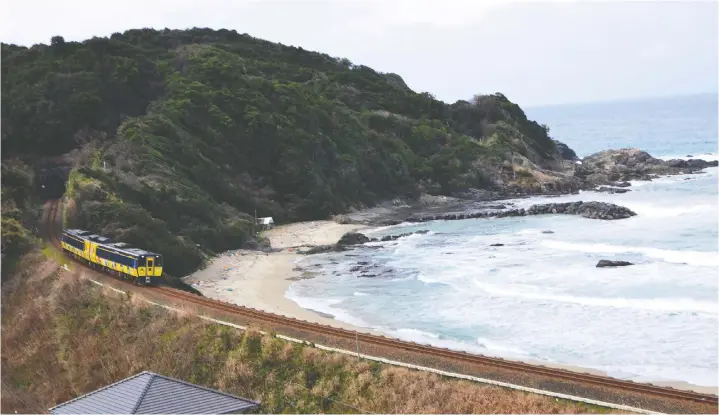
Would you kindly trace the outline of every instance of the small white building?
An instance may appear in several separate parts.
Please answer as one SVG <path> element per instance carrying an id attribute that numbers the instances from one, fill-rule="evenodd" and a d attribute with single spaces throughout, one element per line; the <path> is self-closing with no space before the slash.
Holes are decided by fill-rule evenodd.
<path id="1" fill-rule="evenodd" d="M 257 225 L 259 225 L 261 230 L 267 230 L 272 228 L 274 224 L 274 221 L 272 217 L 265 217 L 261 218 L 257 218 Z"/>

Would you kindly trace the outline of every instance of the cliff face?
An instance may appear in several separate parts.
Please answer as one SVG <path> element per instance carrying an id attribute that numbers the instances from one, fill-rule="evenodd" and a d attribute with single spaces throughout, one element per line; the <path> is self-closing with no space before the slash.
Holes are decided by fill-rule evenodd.
<path id="1" fill-rule="evenodd" d="M 576 186 L 571 164 L 564 160 L 568 151 L 549 138 L 546 127 L 528 119 L 522 110 L 500 93 L 447 104 L 409 89 L 399 75 L 380 73 L 350 61 L 269 42 L 227 30 L 154 31 L 142 29 L 76 43 L 55 36 L 50 45 L 37 45 L 30 48 L 2 44 L 2 87 L 3 157 L 22 156 L 28 161 L 41 156 L 65 155 L 74 162 L 65 191 L 77 213 L 68 225 L 82 226 L 165 254 L 170 274 L 186 274 L 199 266 L 204 254 L 241 246 L 252 239 L 252 215 L 273 216 L 276 222 L 317 219 L 398 196 L 414 197 L 422 193 L 449 195 L 480 189 L 551 189 Z"/>

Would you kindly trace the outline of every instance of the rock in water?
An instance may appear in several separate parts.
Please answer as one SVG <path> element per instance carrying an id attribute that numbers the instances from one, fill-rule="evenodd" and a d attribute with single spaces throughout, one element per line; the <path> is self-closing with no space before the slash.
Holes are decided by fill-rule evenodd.
<path id="1" fill-rule="evenodd" d="M 617 261 L 605 260 L 601 260 L 597 263 L 596 267 L 612 267 L 625 266 L 634 265 L 633 263 L 625 261 Z"/>
<path id="2" fill-rule="evenodd" d="M 492 244 L 489 246 L 494 247 L 500 247 L 505 245 L 501 243 L 494 243 L 496 244 Z"/>
<path id="3" fill-rule="evenodd" d="M 578 209 L 577 213 L 586 218 L 601 219 L 611 220 L 628 218 L 636 215 L 636 213 L 625 207 L 609 203 L 599 202 L 584 202 Z"/>
<path id="4" fill-rule="evenodd" d="M 357 277 L 359 278 L 373 278 L 377 277 L 377 274 L 373 274 L 367 273 L 366 274 L 362 274 Z"/>
<path id="5" fill-rule="evenodd" d="M 545 230 L 540 233 L 547 234 L 554 234 L 554 231 L 550 230 Z"/>
<path id="6" fill-rule="evenodd" d="M 630 189 L 622 188 L 618 188 L 603 186 L 601 186 L 594 190 L 597 192 L 604 192 L 612 194 L 617 193 L 622 194 L 620 193 L 625 193 L 631 191 Z"/>
<path id="7" fill-rule="evenodd" d="M 365 235 L 361 233 L 353 232 L 348 232 L 341 237 L 337 244 L 340 245 L 355 245 L 370 242 L 370 238 Z"/>
<path id="8" fill-rule="evenodd" d="M 343 245 L 335 244 L 325 245 L 316 246 L 312 247 L 306 251 L 303 252 L 304 254 L 309 255 L 329 252 L 336 251 L 341 251 L 348 250 Z"/>
<path id="9" fill-rule="evenodd" d="M 554 203 L 533 205 L 528 209 L 527 214 L 531 215 L 546 214 L 570 214 L 579 215 L 586 218 L 597 219 L 612 220 L 628 218 L 637 214 L 625 207 L 609 203 L 601 202 L 588 202 L 576 201 L 578 202 Z"/>
<path id="10" fill-rule="evenodd" d="M 426 234 L 430 231 L 428 230 L 422 230 L 408 233 L 404 233 L 396 235 L 387 235 L 378 240 L 382 242 L 391 241 L 392 241 L 415 234 Z M 377 239 L 373 237 L 372 241 L 377 241 Z"/>
<path id="11" fill-rule="evenodd" d="M 624 148 L 625 149 L 607 150 L 599 152 L 584 158 L 579 172 L 581 176 L 586 177 L 588 184 L 599 185 L 606 185 L 616 181 L 639 180 L 650 180 L 658 175 L 692 174 L 697 173 L 706 168 L 719 165 L 716 160 L 710 161 L 698 159 L 681 159 L 663 160 L 655 158 L 645 152 L 638 149 Z"/>

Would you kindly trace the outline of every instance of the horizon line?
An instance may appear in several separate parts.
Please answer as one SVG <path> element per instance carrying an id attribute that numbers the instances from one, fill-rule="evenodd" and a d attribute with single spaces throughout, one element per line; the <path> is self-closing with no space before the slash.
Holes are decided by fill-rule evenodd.
<path id="1" fill-rule="evenodd" d="M 584 101 L 570 101 L 558 103 L 536 104 L 527 104 L 521 105 L 523 109 L 543 108 L 581 105 L 604 104 L 623 102 L 637 102 L 661 99 L 682 98 L 694 97 L 708 95 L 714 95 L 714 97 L 719 99 L 719 90 L 713 90 L 715 91 L 693 92 L 676 93 L 659 95 L 651 95 L 631 97 L 623 97 L 594 100 Z"/>

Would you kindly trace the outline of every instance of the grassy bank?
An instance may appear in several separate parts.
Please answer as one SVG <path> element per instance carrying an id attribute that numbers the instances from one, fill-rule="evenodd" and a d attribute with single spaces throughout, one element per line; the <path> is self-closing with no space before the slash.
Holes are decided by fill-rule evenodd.
<path id="1" fill-rule="evenodd" d="M 432 374 L 365 361 L 283 341 L 270 336 L 261 337 L 256 331 L 243 332 L 151 306 L 137 299 L 108 292 L 67 272 L 33 272 L 13 280 L 12 287 L 3 287 L 2 413 L 41 412 L 54 405 L 144 370 L 149 370 L 262 402 L 261 413 L 356 413 L 364 411 L 378 413 L 568 413 L 607 412 L 603 409 L 491 386 L 445 378 Z M 36 269 L 47 269 L 48 260 L 38 254 Z"/>

